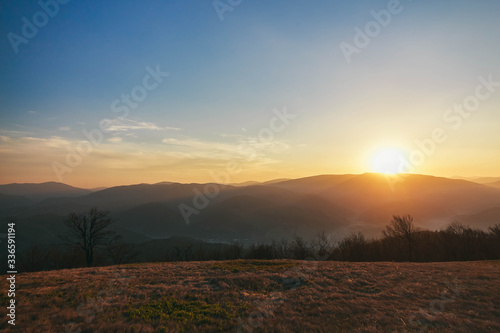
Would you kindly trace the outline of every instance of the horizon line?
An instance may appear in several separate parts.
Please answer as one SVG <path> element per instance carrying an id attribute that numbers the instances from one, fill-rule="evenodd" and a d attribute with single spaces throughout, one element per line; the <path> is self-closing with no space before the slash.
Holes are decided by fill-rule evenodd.
<path id="1" fill-rule="evenodd" d="M 182 184 L 215 184 L 233 186 L 246 183 L 254 183 L 263 184 L 279 180 L 283 181 L 296 180 L 316 177 L 329 176 L 345 176 L 350 175 L 354 176 L 369 175 L 369 174 L 390 177 L 395 177 L 404 175 L 423 176 L 461 180 L 473 182 L 478 179 L 485 178 L 500 178 L 500 176 L 461 176 L 457 175 L 453 176 L 441 176 L 428 174 L 408 173 L 397 173 L 393 174 L 387 173 L 365 172 L 363 173 L 347 173 L 317 174 L 294 178 L 289 178 L 285 177 L 281 178 L 274 178 L 261 181 L 257 181 L 252 179 L 244 181 L 227 183 L 209 182 L 188 182 L 164 180 L 158 182 L 150 183 L 143 182 L 135 183 L 111 185 L 112 186 L 95 186 L 90 188 L 73 185 L 69 183 L 55 181 L 53 180 L 38 182 L 21 182 L 1 183 L 0 186 L 9 185 L 35 185 L 51 183 L 62 184 L 77 188 L 90 190 L 102 188 L 104 189 L 121 186 L 146 185 L 154 185 L 163 183 Z M 491 181 L 495 182 L 496 180 Z"/>

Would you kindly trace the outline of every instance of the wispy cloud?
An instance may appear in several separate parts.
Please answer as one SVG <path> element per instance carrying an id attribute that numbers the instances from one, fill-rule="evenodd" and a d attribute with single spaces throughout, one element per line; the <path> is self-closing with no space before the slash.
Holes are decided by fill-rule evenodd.
<path id="1" fill-rule="evenodd" d="M 281 141 L 274 140 L 270 141 L 262 141 L 257 138 L 249 138 L 243 141 L 242 142 L 242 143 L 248 145 L 248 146 L 253 148 L 258 151 L 265 151 L 275 153 L 277 153 L 285 151 L 289 149 L 289 145 Z"/>
<path id="2" fill-rule="evenodd" d="M 124 140 L 120 137 L 112 137 L 106 140 L 109 142 L 114 143 L 120 143 Z"/>
<path id="3" fill-rule="evenodd" d="M 194 138 L 177 139 L 175 138 L 166 138 L 161 141 L 166 144 L 176 146 L 185 147 L 198 150 L 213 151 L 224 151 L 229 152 L 237 150 L 237 146 L 230 144 L 215 142 L 202 141 Z"/>
<path id="4" fill-rule="evenodd" d="M 179 131 L 183 129 L 181 128 L 179 128 L 166 126 L 165 128 L 164 126 L 164 129 L 168 130 Z"/>
<path id="5" fill-rule="evenodd" d="M 151 122 L 137 121 L 129 119 L 123 118 L 116 118 L 112 119 L 106 119 L 106 127 L 107 131 L 116 132 L 124 132 L 136 130 L 151 130 L 155 131 L 164 130 L 181 130 L 180 128 L 172 127 L 161 127 Z"/>
<path id="6" fill-rule="evenodd" d="M 17 136 L 10 136 L 0 135 L 0 158 L 2 161 L 6 161 L 10 158 L 12 160 L 19 160 L 18 157 L 21 156 L 27 157 L 32 155 L 32 162 L 39 165 L 41 156 L 49 156 L 60 155 L 66 153 L 66 147 L 76 143 L 58 136 L 52 136 L 47 138 L 43 138 L 28 136 L 21 137 Z"/>
<path id="7" fill-rule="evenodd" d="M 168 145 L 177 147 L 199 157 L 213 157 L 229 159 L 239 159 L 243 158 L 247 159 L 252 155 L 252 160 L 256 163 L 269 163 L 273 161 L 270 158 L 265 156 L 269 153 L 278 153 L 288 150 L 289 146 L 285 143 L 280 141 L 262 141 L 256 138 L 243 136 L 239 135 L 237 139 L 230 143 L 208 141 L 204 141 L 194 138 L 185 138 L 181 139 L 173 138 L 166 138 L 161 141 Z"/>
<path id="8" fill-rule="evenodd" d="M 57 128 L 61 131 L 70 131 L 71 129 L 72 128 L 68 126 L 65 126 Z"/>
<path id="9" fill-rule="evenodd" d="M 71 141 L 70 141 L 58 136 L 52 136 L 48 138 L 26 137 L 16 138 L 16 142 L 20 144 L 31 145 L 42 145 L 46 147 L 53 148 L 64 148 L 71 144 Z"/>
<path id="10" fill-rule="evenodd" d="M 23 131 L 10 130 L 0 129 L 0 135 L 2 135 L 12 137 L 20 137 L 34 135 L 34 133 L 33 132 Z"/>
<path id="11" fill-rule="evenodd" d="M 165 138 L 160 142 L 145 144 L 132 139 L 131 132 L 115 132 L 128 138 L 123 140 L 121 136 L 111 136 L 98 146 L 94 146 L 92 152 L 81 156 L 84 162 L 71 173 L 66 174 L 67 179 L 77 178 L 87 173 L 95 174 L 97 170 L 105 170 L 114 176 L 144 178 L 144 175 L 159 177 L 166 175 L 182 178 L 189 175 L 195 178 L 201 175 L 207 175 L 209 170 L 224 169 L 229 161 L 237 161 L 241 167 L 247 170 L 267 170 L 268 166 L 279 162 L 259 151 L 250 160 L 240 148 L 240 141 L 236 140 L 229 142 L 216 142 L 204 141 L 194 138 Z M 88 142 L 81 139 L 72 139 L 59 136 L 44 137 L 8 135 L 0 134 L 0 160 L 4 161 L 0 166 L 0 174 L 10 175 L 10 181 L 16 181 L 24 174 L 32 174 L 45 179 L 56 179 L 52 165 L 55 160 L 65 164 L 68 158 L 73 159 L 82 153 L 80 147 L 88 147 Z M 104 176 L 100 181 L 106 181 Z"/>

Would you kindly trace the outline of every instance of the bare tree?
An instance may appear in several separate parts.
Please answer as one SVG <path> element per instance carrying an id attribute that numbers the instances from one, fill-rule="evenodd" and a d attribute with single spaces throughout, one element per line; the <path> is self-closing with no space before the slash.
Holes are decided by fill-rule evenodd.
<path id="1" fill-rule="evenodd" d="M 496 238 L 500 239 L 500 222 L 499 224 L 495 224 L 494 226 L 488 228 L 488 230 L 490 233 L 492 237 L 496 237 Z"/>
<path id="2" fill-rule="evenodd" d="M 339 249 L 343 259 L 350 261 L 362 261 L 366 256 L 365 251 L 366 253 L 366 248 L 368 243 L 366 240 L 364 235 L 360 232 L 356 233 L 352 233 L 342 240 L 339 244 Z"/>
<path id="3" fill-rule="evenodd" d="M 232 242 L 229 246 L 225 248 L 224 255 L 225 259 L 240 259 L 243 257 L 244 249 L 243 243 L 241 241 L 235 240 L 237 241 Z"/>
<path id="4" fill-rule="evenodd" d="M 106 249 L 113 263 L 113 264 L 117 265 L 130 262 L 132 259 L 138 255 L 138 251 L 136 249 L 135 245 L 130 243 L 126 243 L 122 241 L 122 237 L 118 235 L 115 235 L 110 242 L 106 245 Z"/>
<path id="5" fill-rule="evenodd" d="M 469 230 L 469 226 L 465 226 L 456 220 L 455 220 L 449 224 L 445 231 L 451 234 L 453 234 L 457 236 L 461 236 L 465 233 L 468 228 Z"/>
<path id="6" fill-rule="evenodd" d="M 383 232 L 383 233 L 386 238 L 398 238 L 402 239 L 406 242 L 408 250 L 408 260 L 412 262 L 412 250 L 415 237 L 415 234 L 418 230 L 413 223 L 413 217 L 409 215 L 404 216 L 394 215 L 389 226 L 388 224 Z"/>
<path id="7" fill-rule="evenodd" d="M 449 224 L 449 226 L 445 230 L 446 233 L 451 236 L 451 240 L 454 244 L 455 253 L 457 254 L 459 259 L 464 260 L 470 260 L 477 256 L 479 251 L 478 250 L 483 244 L 483 242 L 487 240 L 488 236 L 484 231 L 478 229 L 474 229 L 467 225 L 465 226 L 456 220 Z"/>
<path id="8" fill-rule="evenodd" d="M 291 247 L 288 240 L 283 238 L 279 241 L 274 241 L 273 239 L 272 243 L 274 250 L 276 260 L 277 259 L 281 259 L 290 258 L 291 256 L 290 251 L 290 247 Z"/>
<path id="9" fill-rule="evenodd" d="M 308 242 L 301 237 L 295 234 L 291 244 L 291 249 L 290 249 L 294 259 L 303 260 L 310 256 L 310 249 L 308 245 Z"/>
<path id="10" fill-rule="evenodd" d="M 313 250 L 316 256 L 318 256 L 321 258 L 325 259 L 329 256 L 331 251 L 333 247 L 331 242 L 328 236 L 325 231 L 321 231 L 314 240 L 312 246 L 313 244 Z"/>
<path id="11" fill-rule="evenodd" d="M 500 223 L 488 228 L 489 232 L 489 238 L 491 246 L 491 251 L 495 254 L 491 257 L 494 259 L 499 259 L 500 257 Z"/>
<path id="12" fill-rule="evenodd" d="M 115 221 L 109 216 L 109 212 L 92 207 L 89 211 L 79 214 L 72 212 L 68 215 L 64 223 L 68 228 L 66 234 L 62 235 L 61 238 L 68 243 L 81 249 L 85 252 L 86 262 L 87 266 L 91 267 L 93 263 L 94 253 L 96 247 L 105 244 L 115 233 L 108 228 Z"/>

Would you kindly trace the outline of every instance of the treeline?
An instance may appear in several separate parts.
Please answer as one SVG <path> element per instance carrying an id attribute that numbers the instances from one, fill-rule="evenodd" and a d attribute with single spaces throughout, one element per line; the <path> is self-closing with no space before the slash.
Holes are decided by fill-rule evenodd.
<path id="1" fill-rule="evenodd" d="M 245 258 L 258 259 L 304 259 L 350 261 L 402 261 L 421 262 L 449 261 L 491 260 L 500 259 L 500 224 L 491 227 L 486 231 L 465 226 L 456 221 L 451 223 L 446 229 L 439 231 L 423 230 L 415 227 L 412 216 L 394 216 L 391 222 L 383 233 L 383 237 L 379 239 L 368 239 L 360 232 L 351 234 L 338 242 L 333 242 L 326 237 L 325 233 L 321 233 L 315 240 L 307 242 L 298 236 L 290 241 L 284 240 L 267 244 L 251 245 L 246 252 Z"/>
<path id="2" fill-rule="evenodd" d="M 418 230 L 413 234 L 410 247 L 406 238 L 394 236 L 384 237 L 380 239 L 366 239 L 362 233 L 353 233 L 339 242 L 330 242 L 321 236 L 313 241 L 307 242 L 298 236 L 291 241 L 285 240 L 264 244 L 252 245 L 247 249 L 243 258 L 254 259 L 303 259 L 349 261 L 359 262 L 364 261 L 402 261 L 423 262 L 451 261 L 490 260 L 500 259 L 500 223 L 490 228 L 488 232 L 454 223 L 445 230 L 439 231 Z"/>
<path id="3" fill-rule="evenodd" d="M 82 215 L 71 214 L 66 222 L 69 231 L 60 237 L 66 243 L 47 247 L 33 246 L 19 255 L 18 264 L 20 271 L 33 271 L 142 262 L 227 260 L 240 259 L 282 259 L 356 261 L 407 261 L 420 262 L 443 261 L 489 260 L 500 259 L 500 224 L 490 227 L 487 232 L 454 222 L 442 231 L 423 230 L 416 227 L 411 216 L 394 216 L 383 232 L 383 237 L 379 239 L 368 239 L 361 233 L 354 233 L 336 242 L 323 231 L 314 240 L 307 240 L 298 235 L 292 238 L 262 243 L 246 245 L 240 242 L 229 244 L 215 244 L 186 239 L 168 239 L 137 245 L 125 243 L 107 228 L 112 222 L 107 213 L 93 209 Z M 90 229 L 95 233 L 91 236 Z"/>

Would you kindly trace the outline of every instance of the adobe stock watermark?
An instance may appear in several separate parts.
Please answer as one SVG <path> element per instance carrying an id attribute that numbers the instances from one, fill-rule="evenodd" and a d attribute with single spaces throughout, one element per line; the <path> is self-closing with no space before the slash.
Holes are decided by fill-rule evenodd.
<path id="1" fill-rule="evenodd" d="M 355 34 L 353 39 L 352 44 L 342 41 L 339 46 L 348 64 L 352 63 L 352 56 L 355 54 L 360 54 L 362 50 L 368 47 L 373 39 L 380 35 L 382 29 L 387 27 L 391 23 L 393 16 L 401 13 L 404 8 L 399 0 L 390 0 L 387 4 L 386 8 L 379 11 L 371 10 L 370 13 L 374 19 L 366 23 L 363 30 L 357 26 L 354 29 Z"/>
<path id="2" fill-rule="evenodd" d="M 8 32 L 7 37 L 15 53 L 19 53 L 19 46 L 22 44 L 26 44 L 38 34 L 39 30 L 47 25 L 50 19 L 55 17 L 60 12 L 60 5 L 64 5 L 70 2 L 72 0 L 41 0 L 37 2 L 40 10 L 34 13 L 31 20 L 24 15 L 21 19 L 22 25 L 20 33 Z"/>
<path id="3" fill-rule="evenodd" d="M 454 132 L 460 129 L 464 120 L 469 118 L 474 112 L 478 110 L 482 102 L 490 98 L 497 90 L 500 86 L 500 81 L 494 81 L 492 73 L 486 77 L 482 76 L 478 77 L 479 84 L 475 88 L 474 93 L 464 98 L 461 103 L 456 103 L 450 108 L 445 111 L 442 116 L 443 122 L 449 126 Z M 422 140 L 414 140 L 416 148 L 411 151 L 407 159 L 400 156 L 400 162 L 398 174 L 386 176 L 386 180 L 393 191 L 395 191 L 395 184 L 403 181 L 406 176 L 420 166 L 432 155 L 436 152 L 438 145 L 447 141 L 449 137 L 447 133 L 451 130 L 441 127 L 436 127 L 431 132 L 430 136 Z"/>
<path id="4" fill-rule="evenodd" d="M 228 12 L 233 12 L 236 7 L 240 6 L 243 1 L 244 0 L 216 0 L 212 2 L 212 4 L 221 22 L 225 21 L 224 20 L 224 15 Z"/>
<path id="5" fill-rule="evenodd" d="M 103 143 L 105 133 L 108 133 L 112 124 L 112 119 L 103 119 L 98 123 L 98 127 L 90 130 L 83 129 L 82 133 L 86 139 L 78 142 L 74 147 L 68 146 L 66 148 L 67 153 L 64 162 L 53 161 L 51 165 L 59 181 L 62 182 L 64 174 L 70 173 L 83 162 L 83 158 L 89 155 L 94 151 L 95 147 Z M 162 72 L 158 64 L 155 69 L 148 66 L 145 69 L 147 73 L 143 78 L 141 84 L 132 88 L 129 94 L 125 93 L 113 100 L 110 106 L 110 110 L 118 116 L 114 119 L 125 120 L 129 116 L 130 110 L 138 107 L 139 103 L 145 100 L 150 92 L 158 87 L 169 74 L 168 72 Z"/>
<path id="6" fill-rule="evenodd" d="M 210 176 L 213 182 L 205 185 L 202 192 L 197 189 L 193 189 L 193 197 L 191 205 L 184 203 L 178 205 L 179 210 L 187 226 L 191 223 L 190 219 L 192 215 L 197 215 L 210 204 L 210 201 L 216 198 L 220 194 L 221 186 L 230 184 L 232 175 L 239 174 L 242 170 L 241 162 L 235 158 L 227 162 L 224 170 L 218 172 L 210 171 Z M 285 106 L 282 111 L 275 109 L 273 111 L 274 116 L 270 119 L 268 126 L 261 129 L 258 133 L 257 142 L 253 144 L 246 142 L 239 145 L 236 152 L 248 162 L 254 161 L 258 156 L 258 152 L 273 143 L 275 139 L 275 133 L 280 133 L 285 129 L 296 116 L 296 115 L 288 113 Z"/>

